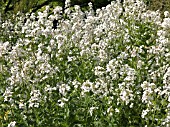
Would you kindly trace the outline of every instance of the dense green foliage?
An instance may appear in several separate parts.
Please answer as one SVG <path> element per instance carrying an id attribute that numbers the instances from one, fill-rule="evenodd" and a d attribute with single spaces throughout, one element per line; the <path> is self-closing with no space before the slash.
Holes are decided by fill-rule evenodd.
<path id="1" fill-rule="evenodd" d="M 13 11 L 11 12 L 17 13 L 17 11 L 26 12 L 36 11 L 40 9 L 45 6 L 49 5 L 53 8 L 58 5 L 63 6 L 65 1 L 66 0 L 1 0 L 0 3 L 0 8 L 1 12 L 3 12 L 7 13 L 9 11 Z M 170 11 L 170 1 L 168 0 L 162 0 L 164 1 L 156 0 L 144 0 L 144 1 L 148 7 L 148 9 L 154 10 L 155 11 L 159 9 L 162 12 L 166 11 Z M 87 3 L 92 2 L 94 6 L 94 8 L 100 8 L 105 6 L 111 2 L 109 1 L 114 1 L 112 0 L 71 0 L 71 4 L 72 6 L 78 4 L 76 5 L 87 6 Z"/>
<path id="2" fill-rule="evenodd" d="M 50 7 L 54 8 L 54 7 L 58 5 L 63 6 L 64 6 L 65 0 L 4 0 L 0 2 L 1 8 L 2 11 L 6 13 L 6 12 L 11 11 L 13 11 L 15 14 L 17 11 L 26 12 L 32 12 L 32 11 L 34 12 L 40 9 L 45 6 L 50 5 Z M 92 2 L 93 3 L 95 8 L 97 8 L 105 6 L 110 3 L 109 1 L 105 0 L 71 0 L 71 6 L 78 5 L 82 6 L 83 7 L 87 6 L 89 2 Z"/>

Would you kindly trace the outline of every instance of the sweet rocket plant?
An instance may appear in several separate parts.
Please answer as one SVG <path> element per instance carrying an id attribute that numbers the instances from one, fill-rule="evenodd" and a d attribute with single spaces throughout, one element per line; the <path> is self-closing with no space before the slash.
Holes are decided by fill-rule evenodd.
<path id="1" fill-rule="evenodd" d="M 43 12 L 27 14 L 26 15 L 19 13 L 11 18 L 2 22 L 0 33 L 0 122 L 0 126 L 5 127 L 7 126 L 12 127 L 16 126 L 33 127 L 51 126 L 56 127 L 84 127 L 97 126 L 101 127 L 106 126 L 110 127 L 139 126 L 170 126 L 170 27 L 170 21 L 169 12 L 165 12 L 165 17 L 161 19 L 159 11 L 153 11 L 147 10 L 145 5 L 142 1 L 126 0 L 122 3 L 113 1 L 105 7 L 94 11 L 90 2 L 88 11 L 83 12 L 77 4 L 73 9 L 69 5 L 69 0 L 66 3 L 66 8 L 62 14 L 62 7 L 56 7 L 51 15 L 48 5 Z M 53 21 L 58 20 L 57 28 L 53 30 Z"/>

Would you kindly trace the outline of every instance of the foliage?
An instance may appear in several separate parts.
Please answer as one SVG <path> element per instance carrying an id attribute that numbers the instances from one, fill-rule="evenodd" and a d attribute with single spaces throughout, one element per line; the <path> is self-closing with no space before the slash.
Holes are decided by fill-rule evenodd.
<path id="1" fill-rule="evenodd" d="M 164 10 L 165 11 L 169 11 L 170 13 L 170 1 L 168 0 L 161 0 L 163 1 L 157 0 L 145 0 L 149 9 L 152 10 L 157 11 L 158 9 L 163 17 Z"/>
<path id="2" fill-rule="evenodd" d="M 52 8 L 54 8 L 59 5 L 60 6 L 64 6 L 64 4 L 66 0 L 3 0 L 1 1 L 0 2 L 0 11 L 1 13 L 4 12 L 6 13 L 10 11 L 11 12 L 17 13 L 18 11 L 25 12 L 23 13 L 29 12 L 42 11 L 41 9 L 48 5 Z M 160 10 L 160 11 L 163 16 L 164 11 L 170 11 L 170 1 L 168 0 L 163 1 L 157 0 L 144 0 L 145 4 L 147 5 L 148 9 L 156 11 L 156 10 Z M 88 6 L 88 3 L 91 2 L 92 2 L 95 9 L 99 8 L 104 7 L 112 1 L 116 1 L 114 0 L 71 0 L 71 4 L 72 6 L 77 5 L 81 5 L 79 6 L 84 7 Z M 119 0 L 122 2 L 125 0 Z"/>

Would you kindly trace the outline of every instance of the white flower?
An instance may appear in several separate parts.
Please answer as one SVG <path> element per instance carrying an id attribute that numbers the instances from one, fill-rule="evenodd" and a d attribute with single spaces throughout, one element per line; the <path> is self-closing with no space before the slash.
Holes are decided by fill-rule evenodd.
<path id="1" fill-rule="evenodd" d="M 147 109 L 145 110 L 143 110 L 142 113 L 141 117 L 144 118 L 146 118 L 144 117 L 148 114 L 149 110 Z"/>
<path id="2" fill-rule="evenodd" d="M 100 66 L 96 66 L 94 70 L 96 70 L 94 72 L 96 73 L 94 74 L 100 76 L 104 74 L 104 68 Z"/>
<path id="3" fill-rule="evenodd" d="M 58 105 L 61 107 L 63 107 L 68 100 L 69 99 L 67 99 L 63 97 L 64 98 L 59 99 L 58 101 Z"/>
<path id="4" fill-rule="evenodd" d="M 61 100 L 58 100 L 58 104 L 61 108 L 62 107 L 66 104 Z"/>
<path id="5" fill-rule="evenodd" d="M 119 113 L 120 111 L 117 107 L 115 110 L 116 113 Z"/>
<path id="6" fill-rule="evenodd" d="M 52 50 L 51 46 L 48 46 L 47 48 L 48 52 L 51 52 Z"/>
<path id="7" fill-rule="evenodd" d="M 98 109 L 98 107 L 90 107 L 89 112 L 91 117 L 93 115 L 93 111 L 96 109 Z"/>
<path id="8" fill-rule="evenodd" d="M 71 0 L 65 0 L 65 8 L 68 8 L 70 6 Z"/>
<path id="9" fill-rule="evenodd" d="M 113 109 L 111 105 L 107 110 L 107 114 L 108 112 L 109 116 L 112 116 L 113 115 L 113 111 L 112 113 Z"/>
<path id="10" fill-rule="evenodd" d="M 140 60 L 139 60 L 137 64 L 137 68 L 139 68 L 139 70 L 142 66 L 143 64 L 144 66 L 144 62 Z"/>
<path id="11" fill-rule="evenodd" d="M 58 6 L 54 9 L 53 8 L 54 15 L 58 14 L 62 12 L 62 7 Z"/>
<path id="12" fill-rule="evenodd" d="M 52 87 L 49 85 L 48 84 L 45 88 L 45 91 L 49 93 L 53 93 L 51 92 L 57 90 L 57 88 L 56 87 Z"/>
<path id="13" fill-rule="evenodd" d="M 170 18 L 164 18 L 164 19 L 161 25 L 162 25 L 162 27 L 166 29 L 170 28 Z"/>
<path id="14" fill-rule="evenodd" d="M 76 80 L 75 79 L 72 83 L 75 89 L 76 89 L 82 84 Z"/>
<path id="15" fill-rule="evenodd" d="M 15 127 L 16 121 L 12 121 L 14 122 L 10 122 L 10 124 L 8 124 L 8 127 Z"/>
<path id="16" fill-rule="evenodd" d="M 169 13 L 170 12 L 166 11 L 164 13 L 165 18 L 169 17 Z"/>
<path id="17" fill-rule="evenodd" d="M 144 89 L 148 87 L 149 85 L 150 84 L 146 81 L 144 81 L 141 85 L 142 88 Z"/>
<path id="18" fill-rule="evenodd" d="M 92 91 L 92 87 L 93 83 L 88 80 L 84 82 L 81 87 L 82 91 L 82 93 L 90 92 L 91 89 Z"/>
<path id="19" fill-rule="evenodd" d="M 73 57 L 68 56 L 68 58 L 67 56 L 68 62 L 69 62 L 73 60 Z"/>
<path id="20" fill-rule="evenodd" d="M 163 77 L 163 83 L 168 85 L 169 83 L 170 85 L 170 67 L 169 67 Z"/>
<path id="21" fill-rule="evenodd" d="M 120 98 L 124 103 L 125 101 L 126 105 L 131 101 L 129 100 L 133 100 L 133 96 L 132 91 L 128 89 L 125 89 L 121 91 L 120 96 Z"/>
<path id="22" fill-rule="evenodd" d="M 41 94 L 39 90 L 32 90 L 30 94 L 31 97 L 28 102 L 29 102 L 29 106 L 27 107 L 31 108 L 34 107 L 38 108 L 39 106 L 39 104 L 41 100 L 40 101 L 41 97 Z"/>
<path id="23" fill-rule="evenodd" d="M 62 84 L 60 85 L 59 86 L 59 93 L 63 95 L 64 97 L 66 95 L 68 91 L 70 91 L 71 88 L 70 87 L 68 84 Z"/>
<path id="24" fill-rule="evenodd" d="M 26 104 L 22 101 L 24 100 L 20 100 L 19 105 L 19 109 L 22 109 L 26 107 Z"/>
<path id="25" fill-rule="evenodd" d="M 133 108 L 134 103 L 131 103 L 129 107 L 132 108 Z"/>
<path id="26" fill-rule="evenodd" d="M 170 103 L 170 97 L 169 95 L 168 100 Z"/>
<path id="27" fill-rule="evenodd" d="M 9 101 L 12 96 L 13 92 L 12 91 L 11 93 L 12 89 L 11 87 L 7 87 L 4 94 L 3 93 L 4 98 L 4 102 Z"/>

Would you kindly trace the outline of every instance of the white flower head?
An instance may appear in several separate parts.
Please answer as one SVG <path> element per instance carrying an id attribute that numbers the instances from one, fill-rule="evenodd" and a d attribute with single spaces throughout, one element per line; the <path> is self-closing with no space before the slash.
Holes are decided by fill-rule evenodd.
<path id="1" fill-rule="evenodd" d="M 148 114 L 149 110 L 147 109 L 145 110 L 143 110 L 142 113 L 141 117 L 144 118 L 146 118 L 144 117 Z"/>
<path id="2" fill-rule="evenodd" d="M 165 18 L 169 17 L 169 13 L 170 12 L 166 11 L 164 13 Z"/>
<path id="3" fill-rule="evenodd" d="M 58 104 L 61 108 L 62 107 L 64 106 L 67 101 L 68 103 L 68 99 L 63 97 L 64 98 L 62 98 L 58 100 Z"/>
<path id="4" fill-rule="evenodd" d="M 150 84 L 146 81 L 144 81 L 141 85 L 142 88 L 144 89 L 148 87 L 149 85 Z"/>
<path id="5" fill-rule="evenodd" d="M 58 14 L 62 12 L 62 7 L 58 6 L 53 10 L 55 16 L 55 14 Z"/>
<path id="6" fill-rule="evenodd" d="M 41 94 L 39 90 L 32 90 L 30 94 L 31 98 L 29 100 L 29 108 L 35 107 L 38 108 L 39 106 L 39 104 L 41 100 Z"/>
<path id="7" fill-rule="evenodd" d="M 98 109 L 98 107 L 90 107 L 89 111 L 90 115 L 91 116 L 92 116 L 95 109 Z"/>
<path id="8" fill-rule="evenodd" d="M 8 127 L 15 127 L 16 123 L 16 121 L 12 121 L 14 122 L 10 122 L 8 125 Z"/>
<path id="9" fill-rule="evenodd" d="M 119 113 L 120 111 L 117 107 L 115 110 L 116 113 Z"/>
<path id="10" fill-rule="evenodd" d="M 62 94 L 64 97 L 66 95 L 69 90 L 70 92 L 71 87 L 67 84 L 63 84 L 65 83 L 61 84 L 59 87 L 59 91 L 61 95 Z"/>
<path id="11" fill-rule="evenodd" d="M 65 0 L 65 8 L 68 8 L 70 6 L 71 0 Z"/>

